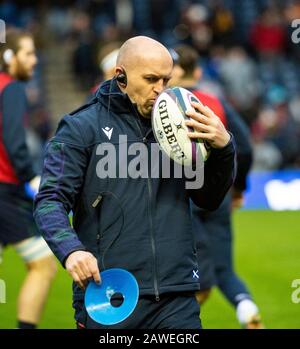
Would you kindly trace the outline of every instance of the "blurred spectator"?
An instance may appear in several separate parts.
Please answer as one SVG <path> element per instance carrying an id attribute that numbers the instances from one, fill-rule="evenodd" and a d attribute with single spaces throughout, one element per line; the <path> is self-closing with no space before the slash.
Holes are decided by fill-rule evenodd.
<path id="1" fill-rule="evenodd" d="M 235 47 L 227 51 L 226 55 L 219 63 L 219 69 L 220 77 L 224 84 L 225 90 L 228 97 L 237 110 L 243 115 L 249 125 L 255 117 L 255 108 L 260 92 L 260 86 L 257 73 L 257 69 L 254 62 L 247 54 L 245 50 L 241 47 Z"/>
<path id="2" fill-rule="evenodd" d="M 98 56 L 99 68 L 101 72 L 97 78 L 94 85 L 91 89 L 89 94 L 86 100 L 89 100 L 94 97 L 94 94 L 97 90 L 101 82 L 111 79 L 115 74 L 115 70 L 117 58 L 119 51 L 119 49 L 123 43 L 119 42 L 112 42 L 103 46 L 99 50 Z"/>
<path id="3" fill-rule="evenodd" d="M 203 5 L 199 4 L 192 4 L 185 9 L 182 14 L 182 19 L 185 26 L 187 30 L 187 43 L 191 44 L 201 55 L 207 56 L 211 45 L 213 36 L 212 29 L 209 24 L 210 14 L 208 8 Z"/>
<path id="4" fill-rule="evenodd" d="M 285 52 L 287 44 L 287 34 L 283 19 L 283 15 L 278 9 L 273 7 L 268 7 L 270 8 L 265 9 L 251 29 L 250 38 L 250 42 L 257 53 L 262 57 L 271 57 L 274 55 L 281 55 Z"/>
<path id="5" fill-rule="evenodd" d="M 73 55 L 73 71 L 77 78 L 76 81 L 78 81 L 79 85 L 83 90 L 87 90 L 92 84 L 95 76 L 97 72 L 96 64 L 94 58 L 95 56 L 94 47 L 95 39 L 94 34 L 91 29 L 91 19 L 87 13 L 81 11 L 77 11 L 74 16 L 72 23 L 72 34 L 73 40 L 76 44 Z"/>
<path id="6" fill-rule="evenodd" d="M 70 32 L 71 28 L 71 13 L 70 9 L 59 7 L 55 7 L 54 5 L 54 7 L 47 10 L 46 22 L 48 27 L 58 40 L 61 40 L 67 37 L 67 36 Z"/>
<path id="7" fill-rule="evenodd" d="M 259 146 L 256 147 L 256 158 L 264 156 L 261 153 L 268 154 L 269 158 L 266 157 L 265 169 L 286 168 L 294 165 L 298 161 L 300 147 L 298 130 L 295 122 L 290 113 L 286 90 L 281 86 L 274 85 L 267 93 L 267 98 L 266 100 L 269 106 L 260 112 L 257 120 L 253 125 L 253 138 Z"/>
<path id="8" fill-rule="evenodd" d="M 274 124 L 275 115 L 275 111 L 271 108 L 260 110 L 259 119 L 253 124 L 252 129 L 252 134 L 254 143 L 253 148 L 254 153 L 252 170 L 274 170 L 278 168 L 282 162 L 282 157 L 280 152 L 278 148 L 270 141 L 266 140 L 267 136 L 267 132 L 268 128 L 272 128 Z"/>
<path id="9" fill-rule="evenodd" d="M 133 17 L 133 13 L 132 2 L 129 0 L 116 0 L 116 10 L 115 8 L 116 14 L 116 22 L 117 26 L 119 29 L 123 34 L 123 36 L 129 37 L 130 36 L 132 31 Z"/>
<path id="10" fill-rule="evenodd" d="M 224 1 L 220 0 L 215 0 L 212 6 L 213 15 L 212 13 L 212 24 L 214 43 L 217 44 L 227 45 L 231 44 L 234 40 L 234 20 L 233 13 L 229 9 L 224 6 Z"/>
<path id="11" fill-rule="evenodd" d="M 98 56 L 99 66 L 101 70 L 102 74 L 102 80 L 104 81 L 110 79 L 114 76 L 115 72 L 115 70 L 116 62 L 119 50 L 122 44 L 122 42 L 118 41 L 116 42 L 112 42 L 106 45 L 102 46 L 99 52 Z"/>

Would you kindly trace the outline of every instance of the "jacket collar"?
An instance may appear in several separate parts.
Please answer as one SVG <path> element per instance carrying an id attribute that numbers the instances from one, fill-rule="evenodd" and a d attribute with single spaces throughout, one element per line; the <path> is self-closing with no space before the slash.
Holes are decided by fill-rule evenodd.
<path id="1" fill-rule="evenodd" d="M 115 77 L 102 83 L 95 94 L 99 102 L 105 106 L 106 108 L 118 113 L 132 113 L 134 108 L 134 107 L 129 98 L 127 94 L 122 92 L 119 87 L 117 83 Z"/>
<path id="2" fill-rule="evenodd" d="M 113 80 L 108 80 L 102 83 L 98 89 L 95 95 L 99 102 L 104 105 L 108 112 L 107 115 L 110 115 L 109 111 L 119 114 L 125 114 L 129 116 L 133 126 L 139 125 L 140 132 L 147 136 L 152 132 L 151 124 L 150 120 L 144 120 L 142 116 L 140 116 L 135 105 L 131 102 L 127 94 L 122 92 L 119 87 L 117 83 L 115 78 L 111 79 Z M 136 120 L 134 123 L 134 118 Z M 145 129 L 147 131 L 145 134 Z"/>

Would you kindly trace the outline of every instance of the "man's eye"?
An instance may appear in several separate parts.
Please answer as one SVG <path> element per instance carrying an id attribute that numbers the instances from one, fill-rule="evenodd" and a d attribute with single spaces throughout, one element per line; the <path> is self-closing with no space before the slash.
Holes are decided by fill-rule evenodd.
<path id="1" fill-rule="evenodd" d="M 146 80 L 151 83 L 153 83 L 157 81 L 157 78 L 153 77 L 146 77 Z"/>

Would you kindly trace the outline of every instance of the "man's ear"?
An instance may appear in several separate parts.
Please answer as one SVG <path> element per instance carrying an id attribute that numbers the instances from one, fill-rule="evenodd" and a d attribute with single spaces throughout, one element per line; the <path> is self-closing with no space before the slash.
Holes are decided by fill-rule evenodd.
<path id="1" fill-rule="evenodd" d="M 3 55 L 3 59 L 6 65 L 10 65 L 15 58 L 15 54 L 13 50 L 9 48 L 7 49 L 5 49 L 2 55 Z"/>
<path id="2" fill-rule="evenodd" d="M 123 68 L 121 66 L 117 66 L 113 69 L 115 69 L 115 77 L 116 77 L 121 73 L 123 72 Z"/>
<path id="3" fill-rule="evenodd" d="M 116 73 L 115 77 L 118 82 L 122 88 L 126 88 L 127 84 L 127 77 L 125 69 L 122 67 L 116 67 Z"/>
<path id="4" fill-rule="evenodd" d="M 202 79 L 203 73 L 203 72 L 202 68 L 198 67 L 196 67 L 193 74 L 194 78 L 194 79 L 198 81 Z"/>

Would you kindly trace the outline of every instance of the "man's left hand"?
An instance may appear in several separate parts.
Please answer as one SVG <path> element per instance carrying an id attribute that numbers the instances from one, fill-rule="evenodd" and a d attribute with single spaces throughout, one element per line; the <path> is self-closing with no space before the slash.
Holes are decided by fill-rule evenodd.
<path id="1" fill-rule="evenodd" d="M 192 139 L 200 138 L 206 141 L 214 148 L 223 148 L 229 143 L 230 139 L 230 135 L 223 124 L 220 119 L 210 108 L 199 103 L 192 102 L 191 104 L 195 110 L 195 111 L 190 110 L 185 113 L 192 119 L 185 122 L 187 126 L 193 127 L 194 132 L 188 132 L 188 136 Z"/>
<path id="2" fill-rule="evenodd" d="M 243 192 L 233 188 L 232 191 L 232 209 L 237 209 L 243 207 L 244 203 L 244 199 Z"/>

